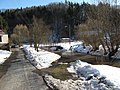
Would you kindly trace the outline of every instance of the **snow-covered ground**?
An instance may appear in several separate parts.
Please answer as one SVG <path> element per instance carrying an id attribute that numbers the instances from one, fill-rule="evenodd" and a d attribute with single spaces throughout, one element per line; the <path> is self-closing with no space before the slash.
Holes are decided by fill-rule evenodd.
<path id="1" fill-rule="evenodd" d="M 76 80 L 68 79 L 70 80 L 61 81 L 60 79 L 56 79 L 49 75 L 45 75 L 45 80 L 47 83 L 52 89 L 53 90 L 120 90 L 120 89 L 114 86 L 108 85 L 105 83 L 99 82 L 101 81 L 96 78 L 94 78 L 90 80 L 84 80 L 80 79 Z"/>
<path id="2" fill-rule="evenodd" d="M 80 41 L 76 41 L 74 42 L 69 42 L 63 43 L 59 43 L 57 44 L 67 50 L 68 50 L 72 47 L 70 46 L 78 45 L 79 43 L 79 45 L 84 43 Z"/>
<path id="3" fill-rule="evenodd" d="M 59 46 L 63 47 L 64 50 L 69 50 L 71 46 L 78 45 L 79 44 L 80 45 L 84 43 L 81 41 L 73 41 L 75 42 L 70 42 L 58 43 L 46 44 L 47 45 L 41 44 L 39 45 L 42 46 Z"/>
<path id="4" fill-rule="evenodd" d="M 74 42 L 69 42 L 61 43 L 51 44 L 45 45 L 41 44 L 40 46 L 53 46 L 49 49 L 54 50 L 56 50 L 56 47 L 54 46 L 60 46 L 64 49 L 61 50 L 66 51 L 71 51 L 81 53 L 87 53 L 85 54 L 90 53 L 91 50 L 93 49 L 91 45 L 88 46 L 84 45 L 82 41 L 72 41 Z"/>
<path id="5" fill-rule="evenodd" d="M 33 65 L 35 65 L 35 67 L 37 67 L 39 69 L 46 68 L 52 65 L 51 64 L 51 63 L 59 59 L 61 56 L 57 55 L 58 54 L 53 53 L 43 50 L 39 49 L 39 52 L 35 51 L 35 49 L 34 48 L 29 46 L 30 45 L 24 45 L 23 47 L 25 52 L 26 52 L 27 55 L 25 56 L 29 59 L 27 60 L 30 60 Z"/>
<path id="6" fill-rule="evenodd" d="M 0 50 L 0 64 L 4 63 L 6 61 L 4 60 L 8 60 L 7 59 L 11 54 L 11 52 L 4 50 Z"/>
<path id="7" fill-rule="evenodd" d="M 110 66 L 106 65 L 92 65 L 85 62 L 83 62 L 79 60 L 75 61 L 77 62 L 72 62 L 70 67 L 66 69 L 69 71 L 69 72 L 77 74 L 79 77 L 82 77 L 82 79 L 87 80 L 91 81 L 90 82 L 94 80 L 94 84 L 93 87 L 94 87 L 96 86 L 94 85 L 99 86 L 100 83 L 105 84 L 105 86 L 108 85 L 106 86 L 110 86 L 115 89 L 111 89 L 114 90 L 120 90 L 120 68 Z M 98 82 L 99 80 L 99 84 Z M 97 79 L 94 79 L 95 78 Z"/>
<path id="8" fill-rule="evenodd" d="M 71 51 L 80 53 L 84 53 L 94 55 L 99 55 L 106 56 L 104 54 L 104 50 L 102 46 L 103 45 L 99 45 L 99 49 L 95 51 L 92 51 L 93 47 L 90 45 L 87 46 L 83 44 L 86 44 L 81 41 L 72 41 L 74 42 L 69 42 L 59 43 L 45 44 L 47 45 L 41 44 L 39 45 L 42 46 L 52 46 L 50 49 L 54 51 L 55 49 L 56 51 L 56 47 L 53 46 L 60 46 L 64 49 L 61 50 L 66 51 Z M 120 48 L 119 48 L 117 53 L 113 56 L 111 57 L 115 58 L 120 59 Z M 106 49 L 107 51 L 107 46 Z"/>
<path id="9" fill-rule="evenodd" d="M 100 45 L 98 50 L 94 51 L 92 51 L 93 47 L 91 45 L 85 46 L 87 45 L 84 45 L 82 41 L 75 41 L 71 42 L 67 42 L 63 43 L 51 44 L 52 45 L 54 46 L 50 49 L 54 49 L 53 50 L 55 49 L 54 44 L 56 46 L 60 46 L 64 48 L 62 50 L 66 51 L 64 50 L 68 51 L 71 50 L 71 51 L 80 53 L 84 53 L 88 54 L 88 53 L 92 55 L 99 55 L 106 56 L 104 54 L 104 50 L 102 46 L 103 45 Z M 115 58 L 120 59 L 120 48 L 119 48 L 117 53 L 113 56 L 111 57 Z M 45 46 L 45 45 L 41 44 L 41 46 Z M 46 45 L 47 46 L 49 46 L 51 45 L 50 44 Z M 106 49 L 107 51 L 107 46 Z"/>
<path id="10" fill-rule="evenodd" d="M 78 60 L 75 62 L 70 63 L 70 67 L 66 69 L 68 70 L 68 71 L 77 75 L 80 79 L 76 81 L 72 80 L 69 80 L 61 82 L 61 81 L 48 76 L 49 78 L 49 80 L 48 81 L 53 83 L 60 88 L 60 90 L 93 90 L 120 90 L 120 78 L 119 80 L 120 74 L 120 68 L 110 66 L 106 65 L 93 65 L 86 63 L 88 62 L 83 62 L 79 60 Z M 26 55 L 29 60 L 39 69 L 43 68 L 47 68 L 47 67 L 51 66 L 51 63 L 59 59 L 61 56 L 58 55 L 50 52 L 39 49 L 39 52 L 36 52 L 34 48 L 33 48 L 28 45 L 24 45 L 23 47 L 27 55 Z M 82 42 L 72 42 L 70 43 L 60 43 L 56 45 L 60 46 L 59 45 L 65 49 L 68 50 L 71 48 L 73 51 L 76 50 L 79 52 L 81 52 L 88 53 L 85 51 L 90 51 L 92 47 L 91 46 L 87 46 L 83 47 L 82 44 Z M 65 88 L 63 87 L 64 85 L 65 87 Z M 66 89 L 67 88 L 69 89 Z"/>

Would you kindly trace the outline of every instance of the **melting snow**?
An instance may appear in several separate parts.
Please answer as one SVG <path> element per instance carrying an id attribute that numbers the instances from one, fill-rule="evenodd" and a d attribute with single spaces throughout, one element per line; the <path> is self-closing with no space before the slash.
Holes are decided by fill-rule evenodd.
<path id="1" fill-rule="evenodd" d="M 0 64 L 4 63 L 7 58 L 11 55 L 11 52 L 4 50 L 0 50 Z"/>
<path id="2" fill-rule="evenodd" d="M 24 45 L 23 47 L 27 55 L 26 54 L 27 57 L 32 63 L 34 65 L 39 69 L 46 68 L 52 65 L 51 64 L 51 63 L 59 59 L 61 56 L 57 55 L 58 54 L 53 53 L 43 50 L 39 49 L 39 52 L 35 51 L 35 49 L 34 48 L 29 46 L 30 45 Z"/>
<path id="3" fill-rule="evenodd" d="M 119 89 L 114 89 L 116 90 L 120 90 L 120 80 L 119 76 L 120 78 L 120 71 L 119 73 L 120 69 L 120 68 L 110 66 L 106 65 L 92 65 L 85 62 L 83 62 L 79 60 L 75 61 L 77 62 L 72 62 L 70 67 L 66 69 L 68 70 L 68 71 L 72 73 L 76 73 L 78 76 L 86 78 L 85 79 L 86 81 L 89 77 L 90 80 L 90 76 L 92 79 L 92 77 L 96 77 L 100 79 L 100 78 L 104 78 L 103 83 L 105 84 L 114 86 L 119 88 Z"/>

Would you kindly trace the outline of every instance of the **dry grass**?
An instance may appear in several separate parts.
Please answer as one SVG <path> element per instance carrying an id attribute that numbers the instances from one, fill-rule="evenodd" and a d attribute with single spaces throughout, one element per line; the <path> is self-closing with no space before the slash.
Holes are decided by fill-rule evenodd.
<path id="1" fill-rule="evenodd" d="M 63 80 L 70 79 L 70 78 L 74 79 L 76 78 L 73 78 L 71 74 L 68 72 L 66 68 L 70 65 L 69 64 L 67 65 L 64 64 L 62 65 L 57 64 L 60 62 L 66 63 L 75 62 L 77 60 L 81 60 L 87 62 L 91 64 L 96 64 L 94 65 L 98 64 L 101 65 L 99 64 L 104 64 L 114 66 L 120 67 L 120 61 L 116 61 L 112 62 L 108 60 L 107 60 L 103 57 L 89 55 L 78 53 L 73 53 L 66 55 L 62 55 L 62 53 L 60 52 L 54 52 L 62 56 L 59 60 L 53 63 L 52 64 L 54 65 L 48 68 L 40 70 L 44 72 L 45 72 L 51 75 L 55 78 Z"/>
<path id="2" fill-rule="evenodd" d="M 67 65 L 56 65 L 58 66 L 53 66 L 49 68 L 43 69 L 40 71 L 45 72 L 51 75 L 55 78 L 59 79 L 64 80 L 72 78 L 72 75 L 68 72 L 66 68 L 67 68 Z"/>

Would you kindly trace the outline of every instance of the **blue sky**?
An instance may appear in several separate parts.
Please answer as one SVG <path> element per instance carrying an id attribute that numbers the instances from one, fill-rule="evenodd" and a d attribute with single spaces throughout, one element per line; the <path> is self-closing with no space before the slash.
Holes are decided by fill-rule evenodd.
<path id="1" fill-rule="evenodd" d="M 52 2 L 63 2 L 66 0 L 0 0 L 0 9 L 12 9 L 10 8 L 14 9 L 12 8 L 17 8 L 24 7 L 22 8 L 26 7 L 37 6 L 42 5 L 46 5 Z M 81 2 L 86 1 L 84 2 L 89 2 L 89 3 L 93 0 L 67 0 L 69 1 L 81 3 Z"/>

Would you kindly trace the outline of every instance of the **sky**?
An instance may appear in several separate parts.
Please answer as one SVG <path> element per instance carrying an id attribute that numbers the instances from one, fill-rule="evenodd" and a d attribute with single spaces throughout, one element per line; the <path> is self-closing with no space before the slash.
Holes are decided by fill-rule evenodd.
<path id="1" fill-rule="evenodd" d="M 22 8 L 34 6 L 45 5 L 50 4 L 48 3 L 59 2 L 64 2 L 65 0 L 0 0 L 0 9 L 10 9 L 21 8 L 22 6 Z M 76 2 L 81 3 L 84 1 L 87 2 L 91 3 L 92 0 L 66 0 L 68 1 Z"/>

